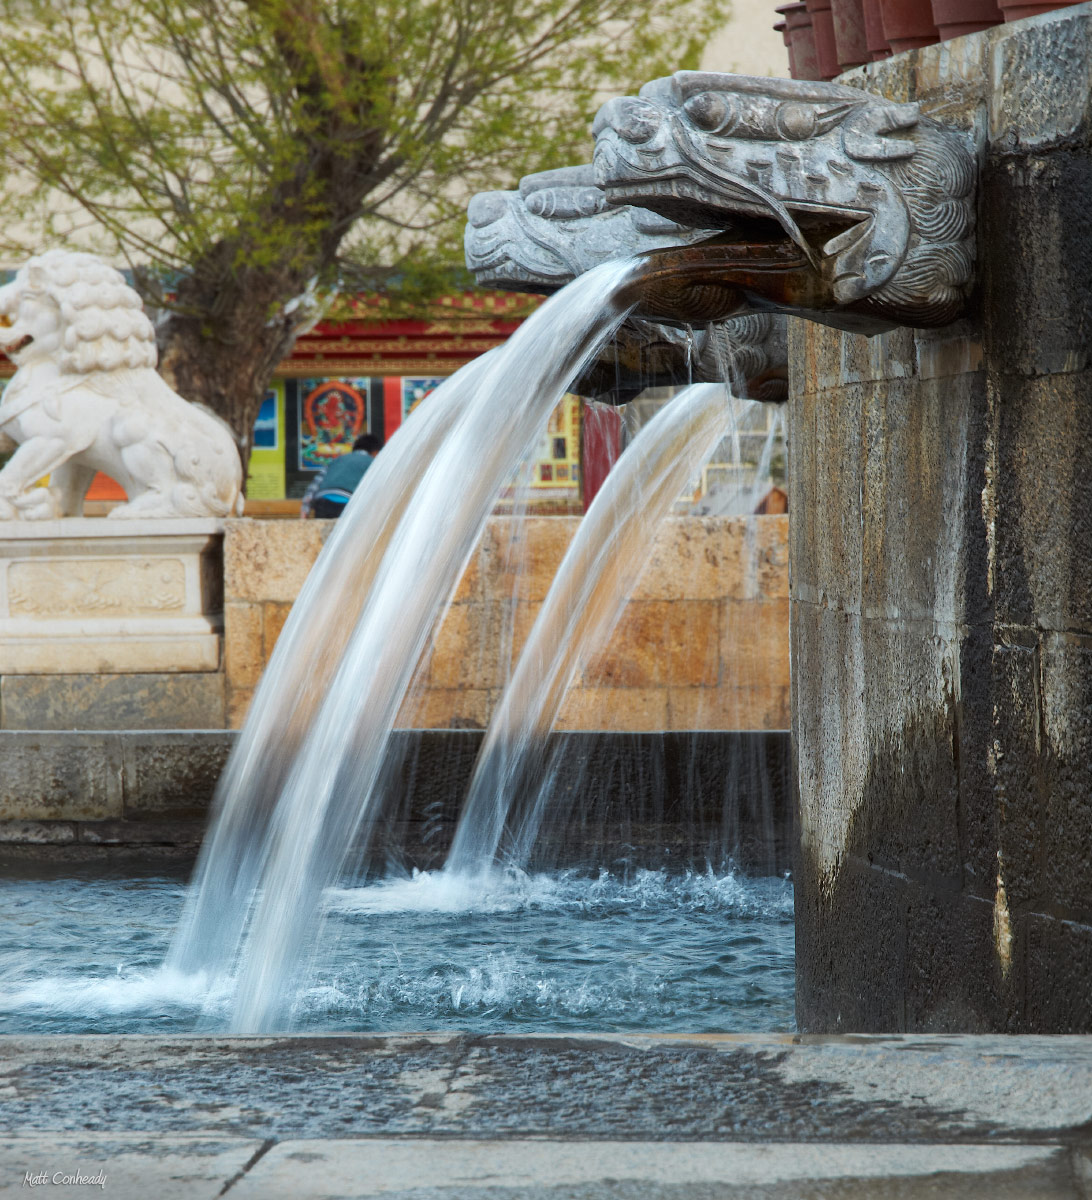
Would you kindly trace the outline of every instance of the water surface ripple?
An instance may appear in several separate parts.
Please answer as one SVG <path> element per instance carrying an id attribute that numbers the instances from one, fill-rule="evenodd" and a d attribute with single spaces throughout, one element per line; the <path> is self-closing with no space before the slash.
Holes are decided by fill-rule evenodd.
<path id="1" fill-rule="evenodd" d="M 303 1032 L 466 1030 L 473 1032 L 658 1031 L 731 1032 L 793 1029 L 793 938 L 791 882 L 778 878 L 751 879 L 728 872 L 672 874 L 641 870 L 626 879 L 610 874 L 496 872 L 485 879 L 429 873 L 325 891 L 323 932 L 292 1006 L 291 1028 Z M 0 938 L 0 1033 L 150 1033 L 223 1032 L 231 1018 L 232 984 L 160 967 L 185 894 L 182 877 L 104 878 L 85 873 L 8 880 Z"/>

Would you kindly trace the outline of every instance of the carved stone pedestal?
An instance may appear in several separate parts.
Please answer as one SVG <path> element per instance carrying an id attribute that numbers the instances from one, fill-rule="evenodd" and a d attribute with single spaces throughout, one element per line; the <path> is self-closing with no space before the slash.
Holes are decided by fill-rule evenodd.
<path id="1" fill-rule="evenodd" d="M 222 548 L 223 522 L 215 518 L 126 520 L 73 518 L 46 522 L 7 522 L 0 524 L 0 675 L 110 674 L 156 672 L 215 672 L 219 669 L 223 620 Z"/>

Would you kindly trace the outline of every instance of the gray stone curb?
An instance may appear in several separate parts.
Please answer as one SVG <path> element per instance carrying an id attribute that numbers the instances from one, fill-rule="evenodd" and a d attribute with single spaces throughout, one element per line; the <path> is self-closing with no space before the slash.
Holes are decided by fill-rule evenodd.
<path id="1" fill-rule="evenodd" d="M 27 1171 L 103 1174 L 102 1193 L 117 1197 L 400 1197 L 404 1200 L 572 1200 L 662 1200 L 969 1197 L 984 1200 L 1082 1200 L 1092 1179 L 1092 1038 L 971 1036 L 866 1037 L 581 1035 L 566 1037 L 469 1037 L 458 1034 L 246 1038 L 178 1037 L 10 1037 L 1 1039 L 0 1196 L 24 1190 Z"/>

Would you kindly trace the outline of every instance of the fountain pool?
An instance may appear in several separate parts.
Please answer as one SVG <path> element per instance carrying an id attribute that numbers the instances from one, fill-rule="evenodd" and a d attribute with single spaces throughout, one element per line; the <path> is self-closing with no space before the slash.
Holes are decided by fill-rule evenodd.
<path id="1" fill-rule="evenodd" d="M 784 877 L 754 878 L 727 872 L 635 871 L 629 874 L 564 871 L 539 874 L 497 871 L 485 881 L 430 872 L 326 890 L 322 931 L 292 1003 L 292 1025 L 299 1032 L 355 1032 L 458 1029 L 472 1032 L 659 1031 L 721 1032 L 793 1030 L 793 887 Z M 0 927 L 0 1033 L 192 1033 L 222 1027 L 231 1007 L 231 987 L 162 968 L 164 954 L 182 908 L 187 865 L 173 864 L 139 868 L 55 867 L 10 863 L 4 866 L 6 919 Z"/>
<path id="2" fill-rule="evenodd" d="M 568 380 L 625 316 L 640 264 L 625 260 L 597 267 L 539 309 L 501 351 L 461 371 L 437 391 L 423 417 L 407 421 L 358 489 L 292 612 L 221 784 L 211 827 L 188 891 L 179 872 L 45 876 L 26 873 L 8 891 L 8 919 L 0 924 L 0 1032 L 46 1033 L 466 1031 L 479 1032 L 788 1030 L 793 1016 L 792 903 L 789 881 L 704 870 L 705 857 L 676 857 L 663 825 L 651 856 L 627 843 L 617 875 L 599 868 L 619 861 L 591 842 L 597 781 L 550 770 L 532 823 L 551 840 L 566 823 L 552 809 L 575 807 L 583 819 L 578 870 L 527 874 L 533 836 L 516 862 L 501 846 L 502 820 L 487 838 L 473 835 L 471 863 L 452 857 L 441 873 L 371 875 L 387 801 L 404 797 L 388 769 L 392 730 L 429 635 L 453 594 L 501 486 L 527 455 Z M 553 719 L 581 658 L 605 637 L 640 575 L 659 522 L 735 421 L 735 403 L 721 385 L 703 384 L 688 390 L 639 432 L 595 501 L 542 606 L 545 639 L 533 632 L 522 654 L 531 667 L 511 676 L 513 748 L 546 761 Z M 637 820 L 642 796 L 662 811 L 692 808 L 698 835 L 712 803 L 726 853 L 738 801 L 731 779 L 744 770 L 755 737 L 737 734 L 720 787 L 699 806 L 698 763 L 688 758 L 682 782 L 672 780 L 664 744 L 651 758 L 638 795 L 626 796 L 627 817 Z M 317 593 L 319 610 L 340 600 L 348 638 L 310 639 L 317 577 L 342 584 Z M 484 800 L 503 814 L 528 788 L 489 785 Z M 418 465 L 400 491 L 382 486 L 408 460 Z M 532 704 L 536 672 L 549 681 L 548 704 Z M 564 660 L 538 669 L 538 659 L 556 647 Z M 534 399 L 511 413 L 511 389 Z"/>

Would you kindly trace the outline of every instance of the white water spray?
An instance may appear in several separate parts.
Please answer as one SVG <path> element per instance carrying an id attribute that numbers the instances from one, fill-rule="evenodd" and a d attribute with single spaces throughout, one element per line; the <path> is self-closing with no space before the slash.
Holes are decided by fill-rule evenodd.
<path id="1" fill-rule="evenodd" d="M 269 833 L 274 803 L 282 789 L 295 756 L 315 718 L 373 586 L 382 558 L 420 481 L 450 429 L 464 411 L 490 361 L 490 355 L 477 359 L 446 381 L 397 430 L 364 477 L 303 585 L 250 705 L 246 721 L 218 787 L 214 809 L 167 965 L 184 973 L 202 970 L 218 975 L 230 972 L 239 948 L 251 898 L 269 852 Z"/>

